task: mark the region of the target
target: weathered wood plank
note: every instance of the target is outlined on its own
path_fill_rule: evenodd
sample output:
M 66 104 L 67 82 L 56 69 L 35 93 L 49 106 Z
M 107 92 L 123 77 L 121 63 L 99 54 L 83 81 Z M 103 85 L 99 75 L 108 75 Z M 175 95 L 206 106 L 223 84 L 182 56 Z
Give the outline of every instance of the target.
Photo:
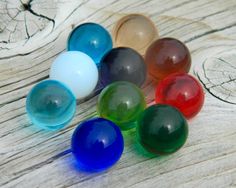
M 236 82 L 231 80 L 236 79 L 236 70 L 222 66 L 223 72 L 230 71 L 230 84 L 226 88 L 232 89 L 231 98 L 227 98 L 232 104 L 220 100 L 208 92 L 208 87 L 202 66 L 205 61 L 217 57 L 227 57 L 226 59 L 232 66 L 236 66 L 235 56 L 236 36 L 236 0 L 171 0 L 166 1 L 154 0 L 143 1 L 133 0 L 111 0 L 107 1 L 85 0 L 72 1 L 60 0 L 25 0 L 21 2 L 17 0 L 0 0 L 0 122 L 0 186 L 5 188 L 10 187 L 142 187 L 236 187 L 236 146 L 235 142 L 236 136 L 236 107 L 234 103 L 236 90 Z M 130 13 L 143 13 L 149 16 L 155 23 L 162 37 L 166 36 L 175 37 L 185 42 L 191 51 L 193 59 L 191 73 L 197 75 L 206 86 L 206 100 L 202 112 L 195 118 L 189 121 L 190 127 L 190 133 L 188 141 L 184 148 L 170 156 L 158 158 L 150 158 L 140 154 L 137 150 L 134 132 L 126 133 L 125 140 L 125 152 L 117 165 L 108 171 L 97 174 L 90 174 L 78 171 L 75 166 L 75 162 L 69 150 L 71 135 L 76 125 L 84 119 L 96 115 L 96 104 L 97 96 L 87 101 L 79 102 L 76 116 L 68 127 L 58 132 L 48 132 L 40 130 L 32 126 L 25 113 L 25 97 L 32 86 L 42 80 L 47 78 L 51 62 L 60 53 L 65 50 L 67 37 L 74 26 L 87 21 L 99 22 L 111 31 L 114 24 L 120 17 Z M 153 99 L 153 90 L 149 84 L 144 90 L 150 103 Z M 220 99 L 225 99 L 225 92 L 214 90 Z M 227 79 L 228 74 L 222 73 L 222 80 Z M 23 6 L 22 3 L 27 5 L 31 2 L 31 6 Z

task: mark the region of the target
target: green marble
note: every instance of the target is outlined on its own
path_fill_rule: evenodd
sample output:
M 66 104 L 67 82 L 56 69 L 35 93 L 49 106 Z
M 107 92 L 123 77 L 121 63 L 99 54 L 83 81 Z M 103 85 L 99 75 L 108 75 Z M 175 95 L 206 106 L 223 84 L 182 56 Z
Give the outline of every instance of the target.
M 173 153 L 182 147 L 186 141 L 188 136 L 188 126 L 187 122 L 181 113 L 175 108 L 168 105 L 163 105 L 160 104 L 151 106 L 144 111 L 140 117 L 138 121 L 137 132 L 137 137 L 140 144 L 148 151 L 155 154 L 162 155 Z
M 133 128 L 137 125 L 137 120 L 140 115 L 144 110 L 146 106 L 146 104 L 144 96 L 140 89 L 135 85 L 129 82 L 121 81 L 108 85 L 104 90 L 103 90 L 99 97 L 98 102 L 97 109 L 100 116 L 102 117 L 110 120 L 117 124 L 122 130 L 127 130 Z

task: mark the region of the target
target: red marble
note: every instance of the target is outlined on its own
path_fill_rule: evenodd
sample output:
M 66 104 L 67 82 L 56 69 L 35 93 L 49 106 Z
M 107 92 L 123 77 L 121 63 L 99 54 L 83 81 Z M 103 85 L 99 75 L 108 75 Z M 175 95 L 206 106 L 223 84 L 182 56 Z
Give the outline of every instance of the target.
M 179 73 L 175 74 L 172 74 L 166 77 L 166 78 L 159 82 L 156 89 L 156 98 L 155 96 L 156 103 L 167 104 L 171 105 L 175 107 L 180 110 L 187 119 L 189 119 L 193 117 L 198 114 L 202 107 L 204 102 L 204 94 L 203 89 L 200 83 L 192 76 L 186 73 Z

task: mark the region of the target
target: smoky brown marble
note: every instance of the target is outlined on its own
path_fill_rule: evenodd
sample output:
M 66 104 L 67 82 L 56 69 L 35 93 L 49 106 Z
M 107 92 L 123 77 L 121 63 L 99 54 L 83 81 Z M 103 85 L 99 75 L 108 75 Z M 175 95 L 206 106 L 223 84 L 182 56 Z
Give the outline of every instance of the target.
M 157 82 L 161 80 L 167 76 L 173 73 L 188 73 L 190 69 L 191 65 L 191 55 L 186 45 L 180 41 L 174 38 L 161 38 L 152 43 L 150 46 L 147 50 L 145 56 L 145 61 L 147 65 L 149 74 L 153 79 Z

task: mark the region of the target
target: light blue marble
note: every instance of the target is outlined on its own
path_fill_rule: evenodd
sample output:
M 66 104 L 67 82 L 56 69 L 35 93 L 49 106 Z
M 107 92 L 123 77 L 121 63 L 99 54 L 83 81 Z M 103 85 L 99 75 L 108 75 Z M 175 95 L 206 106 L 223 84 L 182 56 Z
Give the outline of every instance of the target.
M 51 66 L 50 73 L 50 78 L 54 80 L 57 80 L 63 83 L 73 92 L 77 99 L 81 99 L 86 97 L 90 95 L 92 93 L 96 86 L 98 81 L 98 69 L 95 64 L 94 62 L 89 56 L 82 52 L 76 51 L 69 51 L 61 54 L 55 59 Z
M 70 122 L 73 117 L 75 113 L 76 107 L 76 99 L 72 92 L 64 85 L 58 81 L 52 80 L 47 80 L 41 82 L 34 86 L 27 96 L 26 107 L 27 113 L 33 124 L 41 128 L 46 129 L 53 130 L 57 130 L 62 128 Z

